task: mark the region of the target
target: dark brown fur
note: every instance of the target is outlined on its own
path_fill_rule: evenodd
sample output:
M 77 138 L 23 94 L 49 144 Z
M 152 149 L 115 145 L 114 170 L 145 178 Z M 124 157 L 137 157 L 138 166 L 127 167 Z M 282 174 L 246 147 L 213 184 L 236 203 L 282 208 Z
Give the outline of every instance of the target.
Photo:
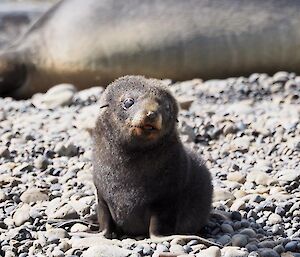
M 148 79 L 140 76 L 127 76 L 119 79 L 109 85 L 102 96 L 101 102 L 102 106 L 93 135 L 94 150 L 93 152 L 94 182 L 97 189 L 99 218 L 100 228 L 106 236 L 110 236 L 114 233 L 121 235 L 148 235 L 195 234 L 206 224 L 211 209 L 212 193 L 211 177 L 202 160 L 197 154 L 184 147 L 178 136 L 176 125 L 178 110 L 177 102 L 160 81 Z M 123 102 L 125 98 L 132 98 L 136 102 L 129 108 L 124 111 Z M 148 131 L 145 127 L 149 123 L 161 128 L 156 131 Z M 150 119 L 147 115 L 150 109 L 155 115 Z M 136 126 L 137 116 L 140 123 Z

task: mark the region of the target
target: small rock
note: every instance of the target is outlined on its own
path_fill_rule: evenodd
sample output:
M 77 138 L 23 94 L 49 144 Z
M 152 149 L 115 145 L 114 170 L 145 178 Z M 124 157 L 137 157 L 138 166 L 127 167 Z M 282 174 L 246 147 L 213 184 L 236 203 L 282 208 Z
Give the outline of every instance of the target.
M 73 225 L 70 230 L 72 232 L 83 232 L 91 230 L 86 226 L 86 225 L 78 223 L 77 223 Z
M 10 158 L 10 152 L 7 147 L 3 146 L 0 146 L 0 158 L 3 157 L 1 158 L 6 158 L 6 159 Z
M 280 257 L 280 256 L 275 250 L 266 248 L 260 248 L 262 249 L 258 249 L 258 251 L 261 256 L 262 257 Z
M 251 141 L 250 140 L 248 136 L 242 136 L 244 137 L 239 137 L 233 140 L 235 141 L 232 142 L 233 146 L 233 150 L 236 151 L 248 151 L 250 144 Z
M 38 94 L 33 97 L 33 104 L 37 107 L 41 109 L 52 109 L 68 105 L 72 102 L 76 89 L 73 85 L 69 84 L 59 84 L 49 89 L 44 95 Z
M 55 248 L 52 252 L 52 256 L 55 257 L 64 257 L 65 256 L 64 252 L 59 249 Z
M 227 190 L 216 188 L 215 190 L 214 188 L 213 200 L 214 202 L 221 201 L 230 200 L 234 200 L 235 198 L 232 193 L 228 192 L 228 190 Z
M 45 235 L 48 239 L 58 238 L 59 239 L 64 238 L 68 238 L 69 236 L 69 235 L 66 230 L 65 230 L 61 228 L 52 228 L 48 230 L 47 231 Z
M 42 170 L 46 169 L 49 163 L 47 158 L 43 156 L 39 156 L 36 160 L 35 158 L 34 165 L 35 167 L 39 169 L 43 169 Z
M 231 208 L 230 206 L 231 211 L 239 211 L 244 209 L 245 208 L 245 204 L 244 200 L 240 199 L 239 199 L 235 201 L 234 202 L 231 206 Z
M 58 198 L 56 198 L 51 201 L 50 201 L 46 210 L 47 211 L 45 211 L 49 219 L 74 219 L 79 218 L 78 214 L 77 213 L 70 203 L 65 203 L 67 202 L 62 201 Z
M 41 189 L 35 188 L 30 188 L 32 189 L 27 189 L 21 196 L 20 198 L 22 202 L 26 203 L 42 201 L 46 201 L 50 199 L 49 198 L 47 191 Z
M 280 215 L 273 213 L 269 216 L 268 221 L 270 225 L 278 224 L 282 222 L 282 219 Z
M 2 190 L 0 190 L 0 203 L 5 201 L 7 197 L 4 191 Z
M 248 241 L 248 236 L 247 236 L 243 234 L 237 234 L 233 236 L 232 239 L 232 246 L 245 247 L 247 245 Z
M 221 230 L 225 233 L 229 233 L 229 234 L 234 232 L 234 231 L 231 225 L 229 224 L 225 224 L 227 223 L 221 225 Z
M 256 170 L 252 170 L 247 176 L 247 181 L 250 182 L 254 182 L 258 185 L 270 185 L 276 181 L 269 175 L 261 171 Z
M 299 180 L 300 176 L 300 170 L 288 169 L 284 169 L 280 171 L 275 175 L 277 176 L 279 181 L 285 182 L 287 183 L 292 182 L 298 180 Z
M 290 241 L 292 242 L 288 242 L 285 246 L 285 250 L 287 251 L 291 251 L 292 252 L 296 250 L 297 248 L 297 246 L 298 242 L 296 241 Z
M 169 250 L 167 246 L 163 244 L 157 244 L 156 249 L 156 251 L 161 253 L 162 252 L 168 252 Z
M 85 251 L 83 252 L 82 257 L 123 257 L 127 257 L 131 254 L 133 254 L 133 252 L 129 250 L 112 245 L 99 245 L 97 246 L 93 246 L 89 248 Z
M 179 96 L 178 98 L 177 96 L 177 100 L 181 108 L 181 109 L 186 110 L 188 110 L 193 102 L 195 101 L 195 98 L 183 96 Z
M 182 246 L 178 244 L 173 244 L 175 245 L 171 245 L 169 250 L 170 250 L 171 253 L 182 254 L 186 253 L 185 252 Z
M 197 255 L 196 253 L 196 257 L 220 257 L 221 255 L 221 251 L 218 247 L 214 246 L 212 246 L 208 248 L 200 251 Z
M 17 209 L 13 216 L 13 220 L 16 226 L 20 226 L 30 219 L 30 206 L 26 203 L 21 206 L 21 207 Z
M 241 173 L 242 172 L 230 172 L 232 173 L 228 173 L 227 178 L 230 181 L 234 181 L 240 183 L 244 183 L 246 179 L 246 175 Z
M 240 249 L 241 248 L 235 247 L 225 247 L 221 249 L 222 257 L 246 257 L 248 256 L 248 252 Z
M 254 238 L 256 237 L 256 233 L 253 229 L 249 228 L 244 228 L 246 229 L 243 229 L 238 233 L 246 235 L 250 238 Z
M 221 236 L 218 240 L 218 244 L 219 243 L 222 245 L 226 245 L 231 242 L 231 236 L 227 235 L 225 235 Z

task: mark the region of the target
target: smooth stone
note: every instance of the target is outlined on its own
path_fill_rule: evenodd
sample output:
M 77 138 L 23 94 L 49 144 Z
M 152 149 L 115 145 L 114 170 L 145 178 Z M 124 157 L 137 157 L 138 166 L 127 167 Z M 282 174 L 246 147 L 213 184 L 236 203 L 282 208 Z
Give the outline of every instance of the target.
M 52 256 L 55 257 L 64 257 L 65 256 L 64 252 L 59 249 L 55 248 L 52 252 Z
M 230 172 L 232 173 L 228 173 L 227 178 L 227 180 L 236 182 L 240 183 L 244 183 L 246 180 L 246 175 L 241 173 L 242 172 Z
M 248 252 L 240 249 L 239 247 L 233 247 L 227 246 L 229 247 L 225 247 L 221 249 L 222 257 L 246 257 L 248 256 Z
M 284 252 L 285 250 L 285 249 L 281 244 L 276 246 L 272 249 L 274 250 L 278 253 L 280 254 Z
M 51 88 L 44 94 L 38 94 L 34 95 L 33 100 L 33 104 L 37 107 L 41 109 L 53 109 L 71 104 L 72 101 L 76 90 L 75 86 L 70 84 L 60 84 Z
M 46 237 L 49 238 L 54 238 L 52 237 L 59 238 L 69 238 L 69 235 L 67 231 L 61 228 L 52 228 L 48 230 L 47 230 L 45 234 Z
M 47 168 L 48 164 L 49 164 L 48 159 L 43 156 L 38 156 L 38 158 L 34 160 L 34 166 L 39 169 L 42 169 L 43 170 Z
M 45 190 L 37 188 L 29 188 L 31 189 L 27 189 L 20 197 L 21 201 L 25 203 L 28 203 L 41 201 L 45 201 L 49 200 L 48 192 Z
M 228 200 L 234 200 L 235 198 L 232 193 L 228 192 L 228 190 L 222 189 L 214 189 L 213 196 L 213 202 L 223 201 Z
M 254 243 L 248 243 L 245 247 L 248 251 L 249 252 L 254 252 L 258 250 L 258 248 L 256 244 Z
M 222 224 L 221 226 L 221 230 L 225 233 L 233 233 L 234 231 L 234 230 L 231 225 L 227 224 Z
M 98 246 L 93 246 L 87 249 L 87 250 L 83 252 L 82 257 L 123 257 L 127 257 L 131 254 L 133 254 L 133 252 L 129 250 L 112 245 L 96 245 Z
M 295 181 L 300 178 L 300 169 L 284 169 L 280 171 L 279 171 L 276 175 L 279 181 L 287 182 L 291 182 Z
M 26 203 L 21 206 L 21 207 L 16 209 L 16 211 L 13 216 L 13 220 L 16 226 L 20 226 L 29 220 L 30 220 L 30 206 Z
M 254 182 L 258 185 L 270 185 L 274 183 L 275 181 L 272 177 L 264 172 L 257 170 L 254 169 L 248 173 L 247 177 L 247 181 L 250 182 Z
M 248 236 L 243 234 L 237 234 L 233 236 L 232 239 L 232 246 L 245 247 L 247 245 L 248 241 Z
M 296 241 L 290 241 L 292 242 L 288 242 L 285 246 L 285 250 L 288 251 L 294 251 L 298 248 L 297 247 L 298 242 Z
M 78 200 L 71 198 L 71 205 L 78 214 L 80 216 L 84 216 L 90 213 L 90 209 L 92 204 L 95 200 L 95 197 L 93 196 L 86 196 L 78 199 Z
M 242 217 L 240 213 L 237 211 L 233 211 L 231 214 L 231 219 L 237 221 L 241 221 Z M 235 225 L 237 222 L 234 223 L 234 224 Z
M 163 244 L 157 244 L 156 249 L 157 252 L 168 252 L 169 250 L 167 246 Z
M 245 228 L 240 231 L 238 232 L 241 234 L 247 235 L 249 238 L 255 238 L 257 234 L 256 233 L 253 229 L 249 228 Z
M 282 219 L 280 215 L 273 213 L 269 216 L 268 221 L 270 225 L 273 225 L 278 224 L 282 222 Z
M 262 249 L 258 249 L 258 251 L 261 256 L 262 257 L 280 257 L 280 256 L 275 250 L 266 248 L 260 248 Z
M 200 252 L 196 254 L 196 257 L 220 257 L 221 255 L 221 251 L 218 247 L 214 246 L 212 246 L 208 248 L 200 251 Z
M 184 254 L 185 252 L 183 246 L 182 246 L 178 244 L 173 244 L 175 245 L 171 245 L 169 249 L 170 252 L 173 253 L 180 254 Z
M 244 151 L 249 149 L 250 145 L 251 142 L 249 137 L 247 136 L 242 136 L 244 137 L 239 137 L 233 140 L 232 144 L 234 152 L 235 151 Z
M 240 199 L 238 199 L 231 205 L 230 210 L 233 211 L 238 211 L 243 210 L 246 206 L 244 200 Z
M 181 96 L 177 97 L 177 100 L 181 108 L 181 109 L 188 110 L 193 102 L 195 101 L 195 98 L 193 97 L 192 97 Z
M 231 242 L 231 236 L 227 235 L 225 235 L 221 236 L 217 241 L 219 241 L 217 242 L 223 245 L 225 245 Z
M 259 243 L 258 242 L 258 247 L 261 248 L 269 248 L 273 249 L 276 245 L 276 243 L 274 241 L 270 240 L 267 240 L 263 241 Z
M 85 232 L 90 230 L 88 226 L 87 226 L 83 224 L 77 223 L 73 225 L 70 229 L 71 232 Z
M 4 202 L 7 198 L 7 196 L 3 190 L 0 190 L 0 203 Z
M 67 203 L 63 201 L 62 202 L 60 198 L 56 198 L 51 201 L 50 201 L 46 210 L 47 211 L 45 211 L 49 219 L 74 219 L 79 218 L 78 214 L 77 213 L 72 206 L 71 203 Z
M 3 146 L 0 146 L 0 159 L 1 157 L 6 159 L 10 158 L 10 152 L 7 147 Z

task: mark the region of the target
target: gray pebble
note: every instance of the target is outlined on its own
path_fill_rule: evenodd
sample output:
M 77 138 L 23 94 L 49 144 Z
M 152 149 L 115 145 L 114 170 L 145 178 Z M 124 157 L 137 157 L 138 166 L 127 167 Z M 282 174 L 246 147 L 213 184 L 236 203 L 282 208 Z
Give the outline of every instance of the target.
M 280 257 L 280 256 L 275 250 L 271 249 L 263 248 L 265 249 L 259 249 L 259 254 L 260 252 L 261 257 Z
M 253 229 L 249 228 L 245 228 L 240 231 L 238 232 L 241 234 L 247 235 L 249 238 L 254 238 L 256 237 L 256 233 Z
M 219 244 L 220 243 L 222 245 L 226 245 L 231 242 L 231 236 L 227 235 L 224 235 L 222 236 L 217 240 Z
M 237 234 L 233 236 L 232 239 L 232 246 L 245 247 L 247 245 L 248 241 L 248 236 L 243 234 Z
M 284 247 L 286 251 L 294 251 L 298 248 L 297 247 L 298 242 L 296 241 L 290 241 L 292 242 L 288 242 L 285 246 L 286 247 Z
M 229 224 L 222 224 L 221 226 L 221 230 L 225 233 L 233 233 L 234 231 L 231 225 Z

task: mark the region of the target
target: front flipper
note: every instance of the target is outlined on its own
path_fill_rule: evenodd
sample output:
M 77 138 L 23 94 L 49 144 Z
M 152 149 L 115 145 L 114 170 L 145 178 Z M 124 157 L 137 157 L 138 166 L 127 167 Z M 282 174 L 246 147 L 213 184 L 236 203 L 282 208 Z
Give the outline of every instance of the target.
M 107 204 L 98 192 L 98 207 L 97 212 L 99 224 L 99 230 L 103 236 L 104 236 L 107 238 L 113 238 L 113 237 L 115 230 L 115 225 L 112 218 L 110 211 Z

